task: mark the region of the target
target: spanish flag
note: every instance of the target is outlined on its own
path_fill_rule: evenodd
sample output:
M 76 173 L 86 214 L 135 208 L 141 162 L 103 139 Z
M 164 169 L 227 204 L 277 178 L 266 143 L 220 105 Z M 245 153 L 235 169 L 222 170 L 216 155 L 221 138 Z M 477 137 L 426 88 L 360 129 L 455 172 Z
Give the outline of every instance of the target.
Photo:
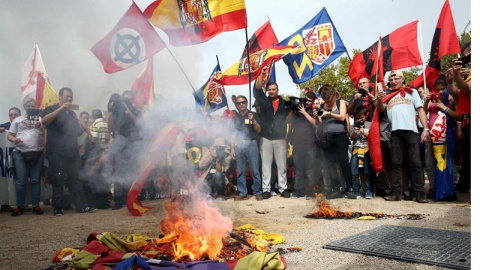
M 152 3 L 145 9 L 144 14 L 152 24 L 163 30 L 169 37 L 169 43 L 175 46 L 184 46 L 206 42 L 222 32 L 231 31 L 247 27 L 247 20 L 245 2 L 244 0 L 157 0 Z
M 59 96 L 49 83 L 43 76 L 38 76 L 37 78 L 37 82 L 36 97 L 37 107 L 43 109 L 54 104 L 60 103 L 59 102 Z
M 248 58 L 241 59 L 234 64 L 222 73 L 218 75 L 216 80 L 223 85 L 238 85 L 247 84 L 252 81 L 256 79 L 261 73 L 264 66 L 268 66 L 279 60 L 284 56 L 294 50 L 298 46 L 274 46 L 266 49 L 260 50 L 250 55 L 248 64 Z M 249 78 L 249 73 L 248 69 L 250 66 L 251 78 Z
M 131 89 L 134 94 L 134 103 L 137 108 L 142 109 L 149 106 L 153 102 L 154 98 L 153 77 L 153 62 L 152 58 L 150 58 L 147 65 L 141 72 L 137 78 L 132 85 Z

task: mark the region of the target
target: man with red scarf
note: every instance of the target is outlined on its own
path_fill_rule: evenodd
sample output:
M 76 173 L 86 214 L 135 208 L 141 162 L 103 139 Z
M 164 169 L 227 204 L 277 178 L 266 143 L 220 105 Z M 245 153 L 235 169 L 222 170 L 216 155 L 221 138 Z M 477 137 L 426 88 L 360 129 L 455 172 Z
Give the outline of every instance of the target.
M 392 191 L 390 195 L 383 197 L 388 201 L 400 201 L 402 192 L 402 171 L 403 151 L 405 147 L 407 153 L 412 176 L 412 188 L 414 192 L 413 199 L 419 203 L 427 203 L 424 190 L 425 182 L 423 175 L 423 168 L 421 162 L 419 150 L 418 131 L 416 123 L 416 111 L 424 128 L 428 127 L 426 116 L 418 91 L 404 86 L 405 80 L 401 71 L 394 70 L 390 73 L 389 80 L 392 92 L 388 96 L 382 91 L 378 93 L 376 106 L 379 112 L 387 111 L 388 118 L 391 124 L 391 135 L 390 140 L 391 146 L 390 150 L 392 166 Z M 421 138 L 421 142 L 425 142 L 429 137 L 429 129 L 425 128 L 422 133 Z

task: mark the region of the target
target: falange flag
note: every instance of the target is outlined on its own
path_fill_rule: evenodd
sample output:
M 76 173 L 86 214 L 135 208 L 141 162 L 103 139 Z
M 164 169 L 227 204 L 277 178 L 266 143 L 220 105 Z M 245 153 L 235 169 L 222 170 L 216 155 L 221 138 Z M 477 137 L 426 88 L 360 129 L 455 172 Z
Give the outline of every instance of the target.
M 151 57 L 166 46 L 153 27 L 148 21 L 135 3 L 133 3 L 114 28 L 102 39 L 95 44 L 91 49 L 97 58 L 101 61 L 106 73 L 114 73 L 126 69 L 139 63 Z
M 284 40 L 279 44 L 284 46 L 291 45 L 302 45 L 299 49 L 293 51 L 288 55 L 286 55 L 283 59 L 288 68 L 294 83 L 303 83 L 314 77 L 336 59 L 346 51 L 346 49 L 338 33 L 325 8 L 323 8 L 318 14 L 299 30 Z

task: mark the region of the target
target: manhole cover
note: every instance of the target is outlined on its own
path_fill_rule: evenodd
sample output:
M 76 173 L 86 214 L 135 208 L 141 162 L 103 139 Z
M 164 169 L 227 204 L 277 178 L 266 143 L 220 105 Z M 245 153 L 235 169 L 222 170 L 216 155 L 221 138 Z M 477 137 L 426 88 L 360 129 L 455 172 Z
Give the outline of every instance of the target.
M 410 227 L 385 225 L 368 231 L 327 244 L 324 248 L 358 253 L 383 257 L 413 262 L 429 264 L 458 269 L 470 269 L 471 261 L 471 234 L 468 232 L 462 232 Z

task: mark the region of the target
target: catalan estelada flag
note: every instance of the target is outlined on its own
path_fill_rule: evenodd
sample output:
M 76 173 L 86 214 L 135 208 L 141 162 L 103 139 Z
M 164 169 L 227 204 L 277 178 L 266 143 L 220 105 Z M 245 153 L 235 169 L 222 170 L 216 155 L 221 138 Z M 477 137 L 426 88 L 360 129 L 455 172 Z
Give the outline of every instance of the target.
M 324 7 L 318 14 L 299 30 L 282 41 L 279 45 L 302 45 L 299 49 L 294 51 L 283 59 L 288 68 L 294 83 L 303 83 L 314 77 L 346 51 L 346 49 L 332 21 Z
M 181 129 L 177 125 L 170 123 L 158 131 L 153 138 L 148 148 L 149 150 L 145 155 L 141 166 L 138 172 L 137 177 L 133 183 L 128 193 L 126 206 L 130 213 L 135 216 L 141 216 L 146 211 L 153 207 L 148 206 L 144 206 L 139 202 L 138 197 L 141 192 L 146 181 L 154 168 L 158 165 L 155 161 L 159 160 L 160 157 L 165 154 L 175 141 Z
M 152 3 L 145 9 L 144 14 L 152 24 L 163 30 L 168 36 L 170 40 L 169 43 L 175 46 L 184 46 L 206 42 L 222 32 L 231 31 L 247 27 L 247 20 L 245 4 L 245 0 L 157 0 Z
M 43 76 L 38 76 L 37 79 L 37 86 L 35 100 L 36 98 L 37 107 L 43 109 L 52 105 L 59 103 L 59 97 L 55 90 L 53 88 L 49 83 Z
M 195 101 L 197 105 L 205 110 L 209 114 L 223 107 L 227 106 L 227 101 L 225 93 L 225 90 L 223 85 L 215 81 L 218 72 L 221 72 L 220 66 L 221 65 L 217 64 L 208 80 L 201 88 L 197 90 L 193 93 Z
M 283 58 L 283 57 L 297 48 L 296 44 L 295 46 L 274 46 L 266 49 L 260 50 L 250 55 L 250 65 L 248 62 L 248 58 L 241 59 L 234 64 L 222 73 L 217 76 L 216 80 L 223 85 L 238 85 L 247 84 L 252 81 L 256 79 L 261 73 L 264 66 L 271 65 L 275 62 Z M 249 66 L 251 71 L 251 78 L 249 78 L 249 74 L 248 70 Z

